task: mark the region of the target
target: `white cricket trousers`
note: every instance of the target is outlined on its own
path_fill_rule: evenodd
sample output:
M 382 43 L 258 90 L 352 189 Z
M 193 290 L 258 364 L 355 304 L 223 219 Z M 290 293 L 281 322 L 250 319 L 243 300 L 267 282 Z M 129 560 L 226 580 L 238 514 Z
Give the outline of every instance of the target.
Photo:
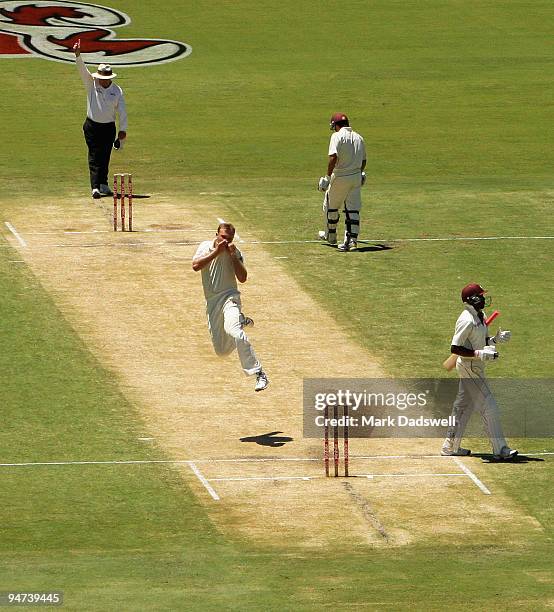
M 344 210 L 345 218 L 345 227 L 344 242 L 351 240 L 357 241 L 360 227 L 360 213 L 362 204 L 361 197 L 361 171 L 354 174 L 346 176 L 338 176 L 332 175 L 330 185 L 325 193 L 323 207 L 327 228 L 327 235 L 331 242 L 336 242 L 336 235 L 340 212 Z
M 222 356 L 228 355 L 237 349 L 241 365 L 246 375 L 253 375 L 261 370 L 261 365 L 257 359 L 254 350 L 240 324 L 241 304 L 239 296 L 227 296 L 226 298 L 207 303 L 207 309 L 208 325 L 214 349 L 217 355 Z
M 452 450 L 458 451 L 467 424 L 474 410 L 480 413 L 487 434 L 492 445 L 494 454 L 500 454 L 501 449 L 507 445 L 503 432 L 500 420 L 500 412 L 494 397 L 486 380 L 484 366 L 472 360 L 459 360 L 455 367 L 460 377 L 458 393 L 453 405 L 452 413 L 456 418 L 456 426 L 449 430 L 445 445 L 452 445 Z

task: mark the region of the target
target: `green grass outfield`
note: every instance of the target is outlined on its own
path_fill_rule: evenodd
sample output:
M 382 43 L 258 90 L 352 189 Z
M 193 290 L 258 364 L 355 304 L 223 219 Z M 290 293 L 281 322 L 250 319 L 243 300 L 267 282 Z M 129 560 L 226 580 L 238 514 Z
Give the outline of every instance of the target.
M 321 226 L 321 198 L 314 186 L 326 167 L 329 115 L 338 109 L 348 113 L 368 145 L 368 182 L 364 190 L 362 238 L 498 236 L 552 236 L 552 186 L 551 105 L 553 52 L 550 25 L 554 11 L 551 2 L 466 0 L 347 2 L 339 8 L 331 2 L 169 2 L 162 6 L 128 1 L 109 5 L 129 13 L 133 23 L 118 35 L 183 40 L 194 47 L 190 58 L 155 68 L 119 70 L 130 113 L 129 141 L 122 153 L 140 191 L 213 202 L 214 210 L 266 240 L 312 240 Z M 461 605 L 471 610 L 538 610 L 552 604 L 552 461 L 508 469 L 498 482 L 546 531 L 522 547 L 512 548 L 508 537 L 496 547 L 454 541 L 449 549 L 425 546 L 354 556 L 336 549 L 304 556 L 254 549 L 246 542 L 228 540 L 214 530 L 203 509 L 173 470 L 162 466 L 10 469 L 0 472 L 2 487 L 0 589 L 64 588 L 68 609 L 314 610 L 359 608 L 440 610 Z M 474 279 L 489 288 L 502 315 L 501 324 L 515 334 L 495 372 L 502 377 L 543 377 L 552 375 L 552 240 L 389 243 L 393 249 L 341 255 L 319 244 L 271 245 L 273 253 L 290 257 L 283 264 L 362 346 L 381 358 L 395 376 L 439 376 L 459 307 L 459 289 Z M 18 255 L 0 244 L 0 290 L 2 398 L 1 462 L 162 457 L 155 449 L 147 451 L 135 440 L 144 432 L 109 372 L 95 362 L 27 269 L 11 261 Z M 75 67 L 33 59 L 3 60 L 4 145 L 0 153 L 3 215 L 26 205 L 38 220 L 49 197 L 87 194 L 86 154 L 81 132 L 85 99 Z M 525 450 L 554 450 L 551 440 L 519 441 Z

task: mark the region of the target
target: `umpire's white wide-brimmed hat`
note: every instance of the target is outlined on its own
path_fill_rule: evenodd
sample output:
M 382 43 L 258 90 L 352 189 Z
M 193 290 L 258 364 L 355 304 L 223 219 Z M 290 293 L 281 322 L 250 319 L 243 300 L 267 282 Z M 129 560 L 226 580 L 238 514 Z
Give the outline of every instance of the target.
M 110 80 L 118 76 L 114 73 L 113 73 L 110 64 L 100 64 L 96 72 L 91 74 L 93 77 L 99 79 Z

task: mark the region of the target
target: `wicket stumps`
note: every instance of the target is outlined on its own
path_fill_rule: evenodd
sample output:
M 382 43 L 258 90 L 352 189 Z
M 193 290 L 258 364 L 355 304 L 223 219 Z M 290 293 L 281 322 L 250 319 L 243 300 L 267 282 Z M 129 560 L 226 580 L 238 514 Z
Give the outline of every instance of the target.
M 118 198 L 120 201 L 121 225 L 121 231 L 126 231 L 125 222 L 125 198 L 127 195 L 128 205 L 128 231 L 132 232 L 133 208 L 133 193 L 132 174 L 128 173 L 114 173 L 113 194 L 114 202 L 113 221 L 114 231 L 118 231 Z M 126 188 L 126 182 L 127 184 L 127 191 Z
M 340 429 L 339 422 L 342 422 L 343 444 L 343 454 L 344 474 L 345 478 L 349 476 L 349 426 L 348 422 L 349 416 L 348 406 L 333 407 L 333 418 L 329 419 L 329 407 L 325 405 L 324 412 L 324 455 L 325 473 L 328 478 L 330 475 L 330 460 L 329 437 L 330 425 L 333 430 L 333 449 L 334 477 L 339 477 L 340 460 L 339 443 L 339 437 Z M 339 408 L 341 408 L 343 419 L 339 419 Z

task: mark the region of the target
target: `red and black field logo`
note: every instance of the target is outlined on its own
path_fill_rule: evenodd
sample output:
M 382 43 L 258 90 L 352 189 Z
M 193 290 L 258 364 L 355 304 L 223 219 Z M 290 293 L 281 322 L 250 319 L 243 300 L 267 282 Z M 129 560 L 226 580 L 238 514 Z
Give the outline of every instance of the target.
M 104 6 L 67 1 L 44 0 L 30 1 L 0 1 L 0 58 L 39 57 L 53 61 L 74 62 L 73 46 L 80 38 L 82 59 L 89 64 L 108 63 L 114 66 L 125 66 L 129 67 L 170 62 L 188 56 L 192 50 L 190 46 L 178 41 L 158 39 L 118 39 L 114 29 L 130 24 L 131 20 L 126 14 Z

